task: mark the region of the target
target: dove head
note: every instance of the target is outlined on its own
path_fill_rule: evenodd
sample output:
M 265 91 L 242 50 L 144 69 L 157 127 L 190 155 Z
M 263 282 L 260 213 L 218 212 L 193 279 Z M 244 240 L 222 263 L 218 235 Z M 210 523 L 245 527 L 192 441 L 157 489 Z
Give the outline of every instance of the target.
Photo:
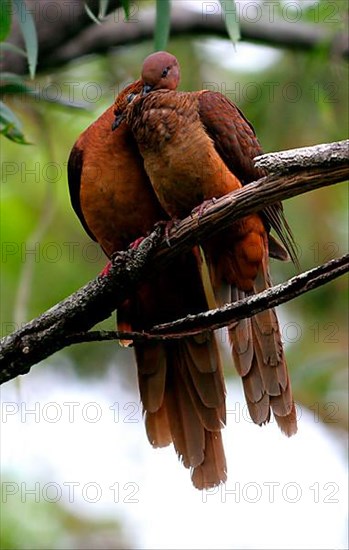
M 164 51 L 160 51 L 150 55 L 144 60 L 141 77 L 144 83 L 143 93 L 147 93 L 154 90 L 164 89 L 175 90 L 179 84 L 180 76 L 180 69 L 176 57 L 169 53 Z

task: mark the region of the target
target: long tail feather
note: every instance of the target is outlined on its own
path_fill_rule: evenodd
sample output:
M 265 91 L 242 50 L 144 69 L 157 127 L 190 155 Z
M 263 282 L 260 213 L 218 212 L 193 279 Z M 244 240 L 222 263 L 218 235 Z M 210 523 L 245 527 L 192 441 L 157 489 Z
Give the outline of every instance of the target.
M 171 341 L 149 341 L 135 344 L 140 394 L 145 415 L 145 424 L 148 438 L 153 447 L 163 447 L 173 442 L 177 455 L 185 467 L 191 469 L 193 485 L 199 489 L 215 486 L 226 480 L 226 464 L 221 434 L 226 418 L 224 378 L 217 343 L 214 335 L 207 331 L 200 334 Z M 180 265 L 172 266 L 161 274 L 161 278 L 144 283 L 120 316 L 124 323 L 125 317 L 134 330 L 145 329 L 157 323 L 168 320 L 169 310 L 175 318 L 206 309 L 207 304 L 198 266 L 198 257 L 194 254 L 183 258 Z M 196 285 L 188 288 L 187 280 Z
M 246 318 L 233 323 L 229 328 L 229 334 L 235 366 L 242 379 L 245 396 L 252 420 L 259 425 L 269 422 L 272 410 L 278 424 L 283 432 L 290 436 L 297 431 L 296 416 L 291 387 L 277 318 L 274 308 L 260 312 L 250 318 Z M 235 224 L 218 238 L 214 238 L 204 247 L 210 276 L 216 299 L 220 303 L 229 296 L 229 301 L 234 302 L 268 288 L 271 284 L 268 266 L 268 237 L 258 217 L 254 216 Z
M 208 489 L 218 485 L 217 481 L 218 479 L 220 484 L 225 482 L 227 478 L 227 468 L 223 448 L 221 432 L 213 432 L 205 431 L 205 458 L 202 464 L 194 468 L 192 472 L 192 481 L 195 487 L 201 490 L 204 489 Z
M 289 436 L 297 432 L 297 426 L 295 410 L 292 394 L 291 386 L 281 340 L 281 336 L 275 310 L 269 309 L 257 314 L 251 318 L 240 321 L 229 330 L 229 334 L 233 349 L 234 362 L 239 373 L 242 377 L 243 384 L 250 414 L 254 422 L 260 425 L 269 421 L 271 409 L 279 426 L 284 433 Z M 270 281 L 269 274 L 263 261 L 256 279 L 255 291 L 260 291 L 268 286 Z M 242 298 L 245 293 L 232 287 L 232 296 Z

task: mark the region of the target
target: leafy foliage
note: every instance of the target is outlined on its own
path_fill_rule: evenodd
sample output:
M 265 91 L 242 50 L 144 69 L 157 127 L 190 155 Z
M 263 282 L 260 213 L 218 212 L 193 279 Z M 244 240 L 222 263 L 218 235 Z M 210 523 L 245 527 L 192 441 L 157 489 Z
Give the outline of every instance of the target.
M 27 53 L 30 76 L 33 80 L 36 70 L 38 55 L 38 43 L 36 30 L 32 15 L 26 6 L 24 0 L 13 0 L 15 6 L 19 24 L 24 38 Z
M 97 17 L 93 12 L 86 1 L 84 4 L 85 10 L 88 15 L 93 22 L 97 24 L 101 24 L 106 15 L 108 10 L 109 0 L 99 0 L 99 8 Z M 127 21 L 129 17 L 130 4 L 130 0 L 120 0 L 121 5 L 124 11 L 125 17 Z
M 227 31 L 230 38 L 234 45 L 240 38 L 240 31 L 238 19 L 237 9 L 236 5 L 235 0 L 220 0 L 221 5 Z
M 157 0 L 156 5 L 156 18 L 154 38 L 154 49 L 157 51 L 166 49 L 166 48 L 170 32 L 171 0 Z
M 99 25 L 101 22 L 99 16 L 95 16 L 88 4 L 85 1 L 84 7 L 87 14 L 93 22 Z
M 100 0 L 99 5 L 99 10 L 98 17 L 99 19 L 103 19 L 105 16 L 107 12 L 109 1 L 110 0 Z
M 11 0 L 2 0 L 1 4 L 0 5 L 0 41 L 1 41 L 5 40 L 10 31 L 11 25 Z
M 27 8 L 24 0 L 4 0 L 1 4 L 0 43 L 0 56 L 11 51 L 27 57 L 30 76 L 33 80 L 35 75 L 38 59 L 38 41 L 34 21 L 31 13 Z M 170 32 L 171 0 L 156 0 L 156 21 L 154 33 L 154 50 L 161 50 L 166 49 Z M 0 133 L 8 139 L 18 144 L 27 144 L 28 142 L 24 136 L 19 118 L 12 112 L 11 108 L 2 101 L 0 105 Z M 35 95 L 34 91 L 21 76 L 9 73 L 2 75 L 0 85 L 0 96 L 20 94 L 29 95 Z M 239 39 L 239 28 L 236 9 L 235 0 L 227 0 L 221 2 L 228 32 L 233 42 Z M 26 49 L 25 51 L 9 43 L 4 42 L 10 31 L 13 11 L 15 12 L 23 35 Z M 108 10 L 109 0 L 100 0 L 98 16 L 93 13 L 86 1 L 84 5 L 87 13 L 93 22 L 101 24 Z M 130 7 L 130 0 L 120 0 L 127 21 L 129 17 Z M 75 105 L 63 100 L 64 104 L 71 106 Z
M 27 57 L 31 79 L 34 78 L 37 64 L 38 52 L 38 44 L 36 31 L 33 19 L 25 4 L 24 0 L 13 0 L 6 0 L 1 3 L 1 14 L 0 37 L 1 44 L 0 55 L 4 55 L 4 52 L 11 51 Z M 22 125 L 19 119 L 6 104 L 2 100 L 0 103 L 0 133 L 10 140 L 20 144 L 28 144 L 22 131 Z M 0 96 L 7 94 L 30 94 L 32 90 L 19 75 L 8 73 L 1 74 L 0 91 Z M 21 30 L 23 35 L 26 48 L 26 52 L 9 43 L 4 42 L 10 30 L 13 10 L 16 12 Z
M 130 19 L 129 18 L 130 12 L 130 0 L 121 0 L 121 4 L 123 8 L 126 20 Z
M 26 140 L 22 131 L 22 124 L 10 108 L 4 103 L 0 100 L 0 133 L 16 143 L 23 144 L 29 144 Z

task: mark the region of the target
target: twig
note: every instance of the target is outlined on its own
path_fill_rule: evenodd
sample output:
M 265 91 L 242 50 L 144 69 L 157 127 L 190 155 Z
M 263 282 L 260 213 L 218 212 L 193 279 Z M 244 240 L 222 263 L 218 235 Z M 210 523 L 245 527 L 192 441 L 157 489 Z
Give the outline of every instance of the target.
M 349 253 L 339 258 L 330 261 L 322 265 L 307 271 L 271 288 L 252 296 L 215 310 L 211 310 L 197 315 L 190 315 L 185 318 L 173 322 L 155 326 L 150 332 L 151 335 L 164 335 L 168 338 L 180 337 L 184 334 L 195 334 L 207 329 L 215 330 L 231 324 L 235 321 L 252 316 L 264 310 L 272 308 L 289 301 L 303 294 L 319 287 L 344 274 L 349 271 Z
M 276 285 L 269 289 L 247 298 L 226 306 L 186 317 L 175 321 L 154 326 L 149 332 L 94 331 L 66 335 L 65 346 L 86 342 L 118 340 L 132 340 L 136 342 L 148 340 L 167 340 L 200 333 L 204 330 L 215 330 L 229 325 L 241 319 L 253 316 L 261 311 L 283 304 L 305 293 L 315 289 L 339 277 L 349 271 L 349 253 L 292 278 L 287 282 Z

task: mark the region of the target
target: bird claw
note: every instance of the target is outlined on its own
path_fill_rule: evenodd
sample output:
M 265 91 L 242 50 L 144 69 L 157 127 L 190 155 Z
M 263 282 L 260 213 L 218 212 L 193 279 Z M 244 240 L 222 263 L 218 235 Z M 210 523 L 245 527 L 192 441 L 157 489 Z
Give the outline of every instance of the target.
M 180 222 L 180 220 L 176 218 L 172 218 L 168 220 L 157 222 L 157 223 L 155 227 L 159 227 L 164 228 L 164 235 L 166 242 L 166 243 L 169 247 L 171 246 L 170 239 L 170 234 L 173 229 L 176 229 Z
M 127 250 L 122 250 L 114 252 L 111 256 L 111 261 L 108 262 L 104 268 L 100 273 L 99 276 L 102 277 L 108 276 L 110 271 L 112 267 L 116 262 L 125 261 L 127 257 L 127 251 L 130 250 L 136 250 L 144 239 L 147 238 L 142 236 L 138 238 L 129 245 Z
M 118 263 L 119 264 L 124 264 L 127 259 L 127 251 L 123 250 L 121 250 L 115 252 L 111 254 L 111 260 L 102 273 L 104 273 L 109 265 L 109 267 L 106 273 L 104 274 L 107 274 L 112 266 L 114 266 Z
M 117 260 L 123 260 L 125 257 L 125 252 L 123 251 L 117 251 L 111 255 L 111 260 L 110 260 L 99 274 L 100 277 L 104 277 L 108 276 L 111 269 Z
M 217 200 L 214 196 L 210 199 L 204 200 L 200 205 L 194 208 L 191 212 L 191 216 L 193 219 L 196 215 L 199 219 L 202 216 L 205 211 L 207 207 L 214 205 L 217 201 Z

